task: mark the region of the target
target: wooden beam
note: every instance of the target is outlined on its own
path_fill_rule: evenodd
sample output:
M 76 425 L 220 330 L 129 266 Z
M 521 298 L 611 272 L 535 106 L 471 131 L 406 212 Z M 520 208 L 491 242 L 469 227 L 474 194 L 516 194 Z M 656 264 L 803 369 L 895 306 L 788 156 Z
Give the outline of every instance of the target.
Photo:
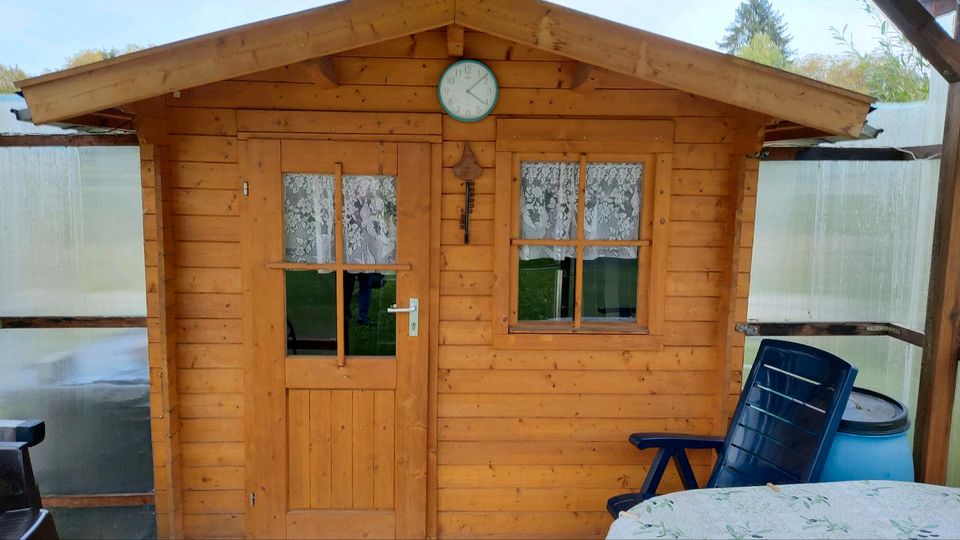
M 61 120 L 119 105 L 323 56 L 447 25 L 453 22 L 453 0 L 353 0 L 329 5 L 137 52 L 112 59 L 18 82 L 37 124 Z
M 52 317 L 48 316 L 42 317 L 7 317 L 0 317 L 0 329 L 26 329 L 31 328 L 35 329 L 70 328 L 133 328 L 138 327 L 142 328 L 147 326 L 146 317 Z
M 51 146 L 74 147 L 101 146 L 140 146 L 136 134 L 110 135 L 90 134 L 55 135 L 43 134 L 26 134 L 24 135 L 0 135 L 0 147 L 47 147 Z
M 957 0 L 919 0 L 923 6 L 934 18 L 957 10 L 958 6 Z
M 948 82 L 960 82 L 960 44 L 952 39 L 940 26 L 930 12 L 916 0 L 874 0 L 874 2 L 890 20 Z
M 949 84 L 936 210 L 925 331 L 927 340 L 922 359 L 915 424 L 914 450 L 917 481 L 942 485 L 946 480 L 951 419 L 956 386 L 958 354 L 960 350 L 960 287 L 960 218 L 960 119 L 960 81 Z M 960 16 L 955 22 L 954 35 L 960 37 Z
M 581 93 L 588 93 L 598 88 L 602 82 L 604 77 L 605 71 L 592 65 L 583 63 L 578 63 L 572 79 L 571 89 L 576 92 Z
M 446 32 L 448 56 L 455 57 L 462 57 L 464 53 L 464 27 L 456 24 L 447 25 Z
M 92 508 L 115 507 L 127 507 L 151 505 L 155 504 L 155 495 L 151 493 L 132 493 L 128 494 L 92 494 L 70 495 L 46 495 L 42 497 L 43 506 L 47 508 Z
M 936 159 L 940 157 L 942 150 L 942 145 L 921 146 L 900 148 L 886 147 L 867 148 L 860 147 L 768 147 L 763 149 L 760 154 L 760 161 L 908 161 L 913 160 Z
M 475 0 L 457 2 L 455 18 L 458 24 L 619 73 L 637 77 L 781 119 L 789 120 L 834 134 L 855 137 L 859 135 L 873 98 L 768 67 L 595 17 L 539 0 Z
M 894 338 L 919 347 L 923 347 L 924 341 L 924 334 L 892 323 L 876 322 L 750 322 L 736 324 L 736 331 L 749 336 L 885 336 Z

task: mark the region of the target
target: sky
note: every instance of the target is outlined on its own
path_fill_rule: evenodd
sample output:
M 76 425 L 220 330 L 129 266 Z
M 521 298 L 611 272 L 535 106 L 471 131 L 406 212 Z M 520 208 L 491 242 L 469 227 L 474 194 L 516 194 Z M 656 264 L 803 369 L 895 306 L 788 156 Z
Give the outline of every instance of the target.
M 108 0 L 0 0 L 0 14 L 4 26 L 0 34 L 0 64 L 18 66 L 33 75 L 62 67 L 66 58 L 81 50 L 89 48 L 122 48 L 130 43 L 161 45 L 169 42 L 330 3 L 323 0 Z M 559 4 L 705 47 L 715 49 L 727 26 L 733 19 L 739 0 L 553 0 Z M 793 38 L 792 46 L 801 56 L 810 53 L 834 54 L 843 52 L 843 47 L 836 44 L 828 28 L 848 26 L 860 50 L 870 50 L 878 33 L 862 7 L 862 0 L 770 0 L 775 8 L 782 13 Z

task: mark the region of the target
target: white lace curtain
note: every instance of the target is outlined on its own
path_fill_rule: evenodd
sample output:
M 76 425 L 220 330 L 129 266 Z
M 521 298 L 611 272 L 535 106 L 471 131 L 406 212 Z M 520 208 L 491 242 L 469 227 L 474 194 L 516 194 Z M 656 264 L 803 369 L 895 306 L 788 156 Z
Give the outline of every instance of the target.
M 350 264 L 392 264 L 396 262 L 396 226 L 397 214 L 395 178 L 391 176 L 343 175 L 343 214 L 344 262 Z M 289 262 L 314 263 L 322 264 L 335 262 L 335 232 L 334 175 L 289 173 L 284 175 L 284 236 L 285 260 Z
M 521 163 L 521 192 L 520 197 L 521 239 L 549 239 L 568 240 L 577 238 L 577 222 L 579 171 L 579 162 L 527 161 Z M 584 233 L 586 240 L 638 240 L 642 193 L 643 168 L 641 163 L 587 163 L 587 179 L 585 200 Z M 567 246 L 525 246 L 520 247 L 520 259 L 550 258 L 557 260 L 575 256 L 575 248 Z M 592 246 L 584 249 L 584 259 L 591 260 L 601 257 L 634 259 L 638 256 L 636 246 Z

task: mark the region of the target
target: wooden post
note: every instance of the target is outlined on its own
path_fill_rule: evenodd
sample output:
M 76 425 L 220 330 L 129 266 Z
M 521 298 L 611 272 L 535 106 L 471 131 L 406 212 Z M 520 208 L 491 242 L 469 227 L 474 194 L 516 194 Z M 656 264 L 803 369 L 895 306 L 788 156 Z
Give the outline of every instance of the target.
M 960 241 L 960 190 L 957 185 L 960 180 L 958 165 L 960 150 L 960 82 L 954 82 L 949 85 L 936 212 L 925 332 L 926 342 L 922 359 L 915 425 L 914 453 L 917 480 L 927 483 L 944 484 L 946 479 L 951 418 L 956 387 L 958 348 L 960 341 Z M 960 16 L 954 29 L 954 37 L 960 33 Z

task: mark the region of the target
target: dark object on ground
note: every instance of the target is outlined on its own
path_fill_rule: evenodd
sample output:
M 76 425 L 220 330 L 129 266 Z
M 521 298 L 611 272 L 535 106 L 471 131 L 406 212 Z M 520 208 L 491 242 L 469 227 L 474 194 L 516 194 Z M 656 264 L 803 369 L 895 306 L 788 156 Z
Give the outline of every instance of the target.
M 44 422 L 36 420 L 25 421 L 13 420 L 0 420 L 0 540 L 16 539 L 45 540 L 57 540 L 58 536 L 52 516 L 43 508 L 38 487 L 35 480 L 29 456 L 28 447 L 41 443 L 45 433 Z

